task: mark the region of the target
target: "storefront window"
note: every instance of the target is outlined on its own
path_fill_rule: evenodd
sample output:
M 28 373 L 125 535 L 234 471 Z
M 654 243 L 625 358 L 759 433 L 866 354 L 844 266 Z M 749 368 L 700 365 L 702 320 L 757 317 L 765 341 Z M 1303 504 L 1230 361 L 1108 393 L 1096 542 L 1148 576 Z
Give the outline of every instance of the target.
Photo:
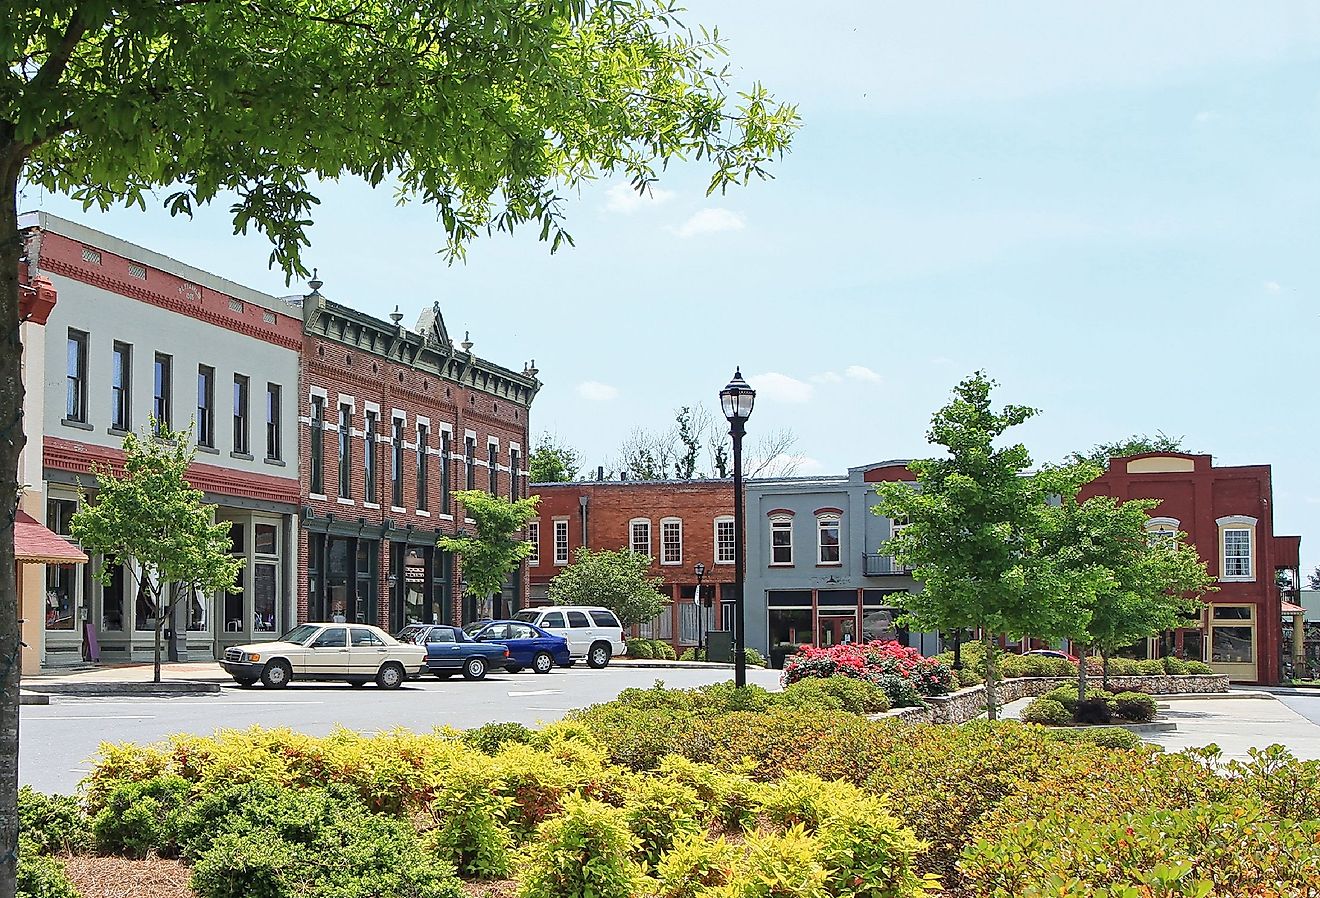
M 103 631 L 117 632 L 124 630 L 124 601 L 130 579 L 124 566 L 115 563 L 114 558 L 106 558 L 102 564 L 111 568 L 111 583 L 102 588 L 102 604 L 101 627 Z
M 135 629 L 139 631 L 150 631 L 155 627 L 156 606 L 147 587 L 146 577 L 142 576 L 139 580 L 136 596 L 135 607 Z
M 270 524 L 259 524 L 254 524 L 254 550 L 256 554 L 267 555 L 277 555 L 277 526 Z
M 208 628 L 207 602 L 197 589 L 192 589 L 187 601 L 187 614 L 186 629 L 191 632 L 205 632 Z
M 277 564 L 258 563 L 254 566 L 253 587 L 253 627 L 255 632 L 268 633 L 277 631 L 276 611 L 277 603 Z
M 405 584 L 403 618 L 403 624 L 430 622 L 427 615 L 428 605 L 425 592 L 427 577 L 425 557 L 421 548 L 413 548 L 408 551 L 404 566 L 404 578 Z
M 357 623 L 375 624 L 377 620 L 376 601 L 376 586 L 377 556 L 379 549 L 379 543 L 371 540 L 358 540 L 356 567 L 357 584 L 356 603 L 356 613 L 351 620 Z
M 1229 627 L 1217 626 L 1213 628 L 1212 647 L 1212 661 L 1217 663 L 1250 664 L 1254 663 L 1251 627 Z
M 74 567 L 50 565 L 46 567 L 46 630 L 51 631 L 73 631 L 76 627 L 78 594 L 76 573 Z M 77 510 L 77 502 L 73 500 L 50 498 L 47 503 L 47 525 L 53 532 L 67 537 L 71 536 L 71 521 Z

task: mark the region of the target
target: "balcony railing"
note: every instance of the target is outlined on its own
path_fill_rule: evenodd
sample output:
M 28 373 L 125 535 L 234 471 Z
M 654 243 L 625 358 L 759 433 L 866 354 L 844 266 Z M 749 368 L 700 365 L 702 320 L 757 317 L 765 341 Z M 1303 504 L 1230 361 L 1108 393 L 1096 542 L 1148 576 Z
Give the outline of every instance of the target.
M 865 553 L 863 557 L 863 576 L 905 576 L 911 574 L 911 568 L 898 564 L 893 556 L 876 553 Z

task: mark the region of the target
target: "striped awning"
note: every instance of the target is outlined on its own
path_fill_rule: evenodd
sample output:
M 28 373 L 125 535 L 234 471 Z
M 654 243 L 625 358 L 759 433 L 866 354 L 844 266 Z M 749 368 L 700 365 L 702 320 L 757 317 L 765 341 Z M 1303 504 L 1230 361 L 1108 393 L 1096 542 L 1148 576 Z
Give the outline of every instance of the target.
M 21 564 L 32 563 L 61 565 L 86 563 L 89 557 L 79 548 L 50 530 L 26 513 L 20 510 L 16 518 L 14 532 L 16 561 Z

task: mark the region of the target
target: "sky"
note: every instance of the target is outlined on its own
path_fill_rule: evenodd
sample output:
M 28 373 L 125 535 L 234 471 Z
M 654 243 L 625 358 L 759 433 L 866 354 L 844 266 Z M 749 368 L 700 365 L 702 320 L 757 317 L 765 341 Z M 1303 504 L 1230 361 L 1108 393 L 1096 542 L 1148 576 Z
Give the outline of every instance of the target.
M 924 454 L 928 419 L 961 378 L 980 368 L 1001 383 L 997 398 L 1043 410 L 1017 433 L 1040 462 L 1134 433 L 1163 431 L 1222 464 L 1273 464 L 1276 533 L 1301 533 L 1305 569 L 1320 563 L 1320 476 L 1314 408 L 1320 206 L 1320 5 L 1304 2 L 1006 2 L 992 4 L 688 0 L 686 22 L 720 26 L 739 86 L 758 80 L 799 107 L 804 124 L 771 180 L 707 199 L 708 171 L 696 163 L 671 168 L 652 197 L 638 198 L 624 183 L 600 182 L 572 198 L 567 220 L 578 245 L 553 255 L 529 233 L 480 241 L 453 267 L 437 253 L 443 238 L 432 211 L 350 181 L 323 185 L 306 261 L 318 267 L 326 296 L 383 317 L 398 304 L 408 321 L 437 300 L 453 335 L 469 332 L 477 354 L 517 370 L 534 358 L 544 385 L 532 409 L 532 426 L 578 448 L 589 469 L 609 461 L 634 427 L 666 428 L 679 405 L 710 405 L 738 365 L 759 393 L 747 438 L 791 427 L 801 474 L 842 473 L 852 465 Z M 223 201 L 189 221 L 171 218 L 161 207 L 87 214 L 67 199 L 28 189 L 21 207 L 47 209 L 276 296 L 307 289 L 266 268 L 270 248 L 260 236 L 234 237 Z

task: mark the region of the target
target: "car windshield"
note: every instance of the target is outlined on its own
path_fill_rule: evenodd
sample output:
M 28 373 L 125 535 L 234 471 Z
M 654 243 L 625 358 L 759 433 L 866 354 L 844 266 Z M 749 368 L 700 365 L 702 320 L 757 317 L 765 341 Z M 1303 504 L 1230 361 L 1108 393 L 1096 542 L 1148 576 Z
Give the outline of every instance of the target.
M 287 633 L 283 636 L 281 641 L 299 645 L 307 645 L 318 631 L 320 627 L 308 624 L 304 624 L 297 627 Z
M 531 623 L 535 621 L 539 613 L 538 609 L 528 609 L 519 612 L 515 615 L 515 619 Z
M 422 626 L 411 625 L 404 628 L 397 636 L 398 640 L 405 643 L 416 644 L 420 642 L 423 635 L 430 629 Z
M 476 621 L 478 622 L 473 622 L 463 627 L 463 632 L 469 636 L 473 636 L 490 625 L 490 621 Z

